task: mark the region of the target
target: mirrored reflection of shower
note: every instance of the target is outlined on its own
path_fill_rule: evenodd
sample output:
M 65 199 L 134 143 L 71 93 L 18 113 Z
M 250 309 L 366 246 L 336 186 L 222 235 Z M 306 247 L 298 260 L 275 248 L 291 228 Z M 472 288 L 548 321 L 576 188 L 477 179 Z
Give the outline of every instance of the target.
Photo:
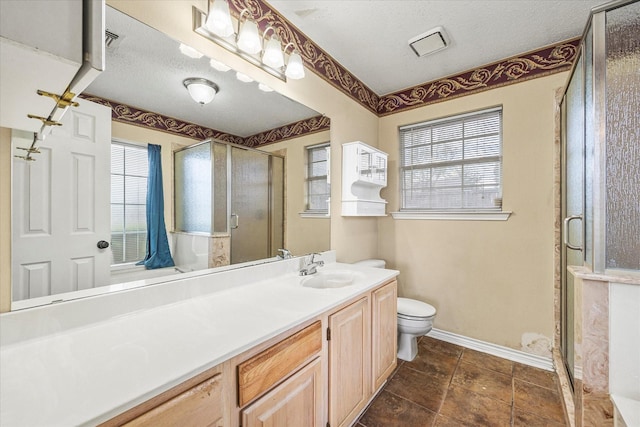
M 208 140 L 174 152 L 174 180 L 175 228 L 174 249 L 175 255 L 183 264 L 206 268 L 273 257 L 277 254 L 277 249 L 283 247 L 284 221 L 284 158 L 270 153 L 222 142 Z

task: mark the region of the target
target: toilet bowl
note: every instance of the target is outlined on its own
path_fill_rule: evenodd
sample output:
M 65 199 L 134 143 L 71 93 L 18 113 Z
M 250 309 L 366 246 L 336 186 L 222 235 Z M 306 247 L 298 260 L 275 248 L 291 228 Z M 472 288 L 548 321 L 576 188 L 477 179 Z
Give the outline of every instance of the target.
M 411 361 L 416 357 L 418 349 L 417 342 L 417 338 L 426 334 L 431 331 L 436 313 L 436 309 L 429 304 L 417 300 L 399 297 L 397 303 L 398 345 L 398 358 L 407 361 Z
M 429 304 L 417 300 L 398 297 L 397 302 L 398 347 L 397 357 L 402 360 L 411 361 L 416 357 L 418 349 L 417 342 L 417 338 L 426 334 L 431 331 L 436 313 L 436 309 Z M 386 264 L 384 260 L 374 259 L 369 259 L 357 262 L 355 264 L 369 267 L 384 268 Z

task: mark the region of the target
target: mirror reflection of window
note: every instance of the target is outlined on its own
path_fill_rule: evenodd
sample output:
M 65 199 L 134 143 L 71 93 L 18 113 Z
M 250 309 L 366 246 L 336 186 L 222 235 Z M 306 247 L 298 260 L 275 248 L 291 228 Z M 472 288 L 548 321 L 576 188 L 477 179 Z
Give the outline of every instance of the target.
M 148 155 L 146 146 L 141 146 L 113 141 L 111 148 L 111 237 L 112 265 L 134 263 L 145 258 L 147 229 L 146 218 L 146 203 L 148 168 Z
M 330 185 L 328 177 L 330 150 L 328 142 L 327 143 L 307 147 L 307 174 L 306 183 L 307 197 L 306 212 L 322 214 L 320 213 L 328 214 L 330 191 Z

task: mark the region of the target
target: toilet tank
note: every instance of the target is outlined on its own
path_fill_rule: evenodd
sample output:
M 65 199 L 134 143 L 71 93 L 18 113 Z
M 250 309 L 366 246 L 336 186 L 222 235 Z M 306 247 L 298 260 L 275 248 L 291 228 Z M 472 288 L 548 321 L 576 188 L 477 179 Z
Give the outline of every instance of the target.
M 385 260 L 377 259 L 366 259 L 354 263 L 354 265 L 358 265 L 363 266 L 377 268 L 385 268 L 386 264 Z

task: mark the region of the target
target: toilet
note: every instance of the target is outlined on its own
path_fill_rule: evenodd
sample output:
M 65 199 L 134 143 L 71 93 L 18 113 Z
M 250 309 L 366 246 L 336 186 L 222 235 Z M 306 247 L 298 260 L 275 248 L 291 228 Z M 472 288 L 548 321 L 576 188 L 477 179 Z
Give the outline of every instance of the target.
M 399 297 L 397 301 L 398 348 L 397 358 L 406 361 L 412 361 L 416 356 L 418 351 L 417 338 L 426 334 L 431 331 L 436 313 L 436 309 L 432 306 L 424 302 L 412 299 Z M 377 268 L 384 268 L 386 264 L 384 260 L 374 259 L 368 259 L 354 263 L 358 265 Z

